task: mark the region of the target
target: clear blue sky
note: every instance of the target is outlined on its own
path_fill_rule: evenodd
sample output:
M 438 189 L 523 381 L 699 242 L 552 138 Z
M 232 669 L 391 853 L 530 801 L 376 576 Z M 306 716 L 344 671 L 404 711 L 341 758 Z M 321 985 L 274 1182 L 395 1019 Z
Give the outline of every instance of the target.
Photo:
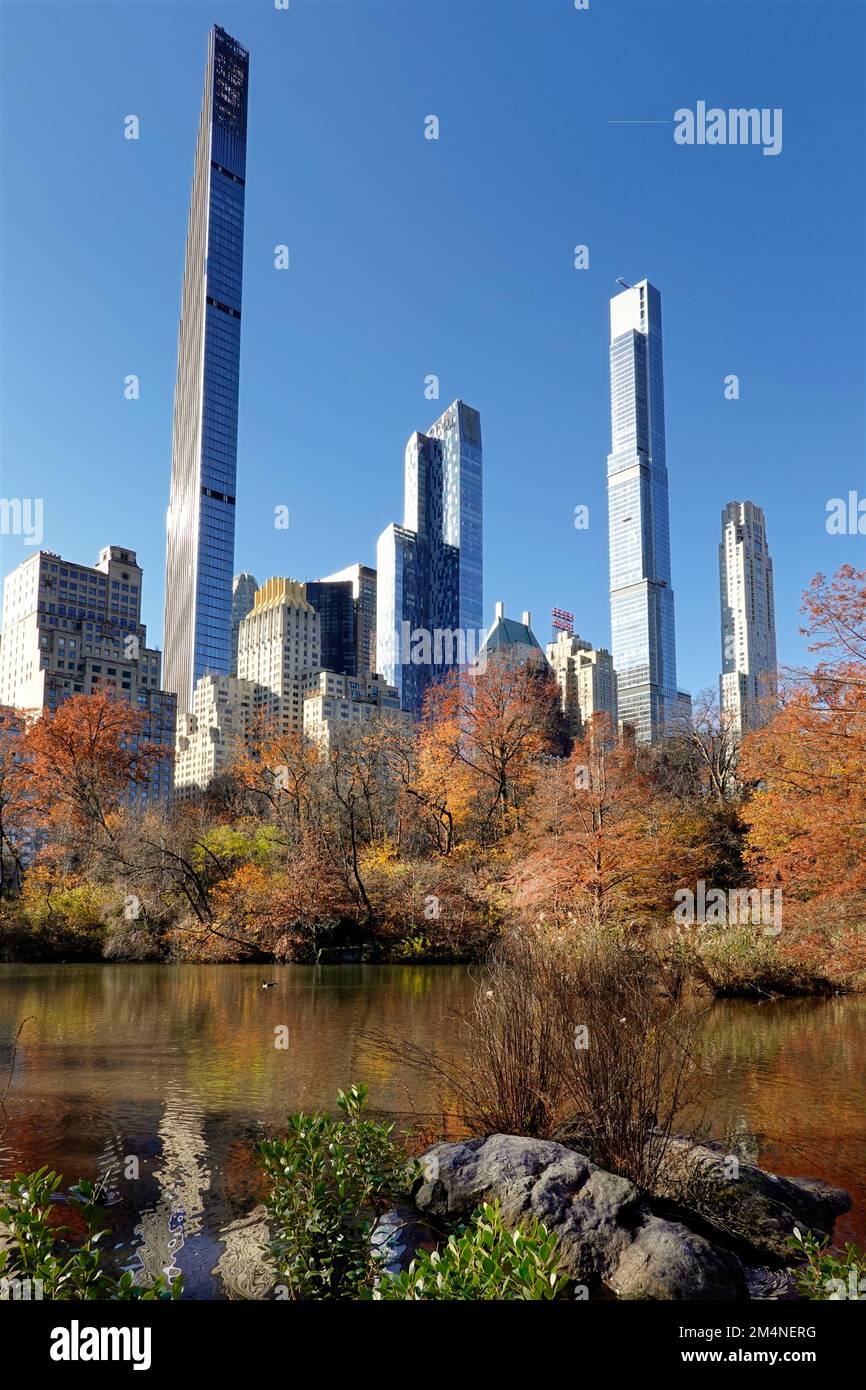
M 480 0 L 293 0 L 285 13 L 268 1 L 3 3 L 3 495 L 45 498 L 45 547 L 91 564 L 104 543 L 134 546 L 144 567 L 144 608 L 151 638 L 161 645 L 164 536 L 183 248 L 208 27 L 218 21 L 251 50 L 236 567 L 309 579 L 356 561 L 374 563 L 376 535 L 401 514 L 404 441 L 458 395 L 481 411 L 485 460 L 485 611 L 502 597 L 512 615 L 530 607 L 540 640 L 547 639 L 551 605 L 575 610 L 579 630 L 597 645 L 609 643 L 605 459 L 609 448 L 608 303 L 616 277 L 651 279 L 663 293 L 670 497 L 680 685 L 695 691 L 717 682 L 719 663 L 717 547 L 722 504 L 746 497 L 764 505 L 775 566 L 780 660 L 800 660 L 799 595 L 815 571 L 866 560 L 864 539 L 826 534 L 826 501 L 856 488 L 864 496 L 864 5 L 857 3 L 640 3 Z M 673 111 L 703 98 L 709 105 L 783 108 L 783 153 L 772 158 L 751 147 L 677 147 Z M 3 537 L 4 573 L 29 553 L 18 537 Z M 273 269 L 274 244 L 290 245 L 291 270 Z M 590 246 L 590 270 L 572 269 L 574 244 Z M 125 115 L 140 116 L 141 140 L 123 140 Z M 440 376 L 441 402 L 424 400 L 424 378 Z M 126 374 L 140 376 L 140 400 L 123 399 Z M 740 376 L 740 400 L 723 399 L 726 374 Z M 590 506 L 590 530 L 573 529 L 576 505 Z M 439 142 L 422 138 L 427 114 L 441 121 Z M 273 528 L 275 505 L 291 509 L 290 530 Z

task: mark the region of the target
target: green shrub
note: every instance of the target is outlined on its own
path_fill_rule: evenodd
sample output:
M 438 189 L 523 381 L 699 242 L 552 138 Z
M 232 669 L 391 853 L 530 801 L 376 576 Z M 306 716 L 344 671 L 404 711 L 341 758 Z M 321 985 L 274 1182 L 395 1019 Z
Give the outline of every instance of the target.
M 100 1188 L 82 1180 L 65 1195 L 68 1202 L 76 1210 L 86 1232 L 80 1241 L 68 1238 L 69 1228 L 50 1221 L 51 1209 L 60 1199 L 57 1194 L 62 1178 L 45 1166 L 30 1174 L 19 1173 L 0 1184 L 0 1242 L 6 1247 L 0 1250 L 0 1297 L 7 1297 L 15 1285 L 30 1289 L 30 1295 L 50 1300 L 161 1300 L 181 1298 L 182 1276 L 170 1283 L 163 1274 L 146 1287 L 135 1285 L 130 1271 L 116 1277 L 102 1267 L 102 1253 L 97 1244 L 107 1232 L 102 1224 L 104 1217 Z
M 511 1232 L 503 1227 L 498 1203 L 486 1204 L 472 1215 L 469 1226 L 460 1226 L 441 1249 L 432 1253 L 419 1252 L 406 1272 L 395 1276 L 382 1276 L 375 1288 L 366 1291 L 364 1296 L 378 1301 L 487 1300 L 555 1300 L 567 1296 L 570 1281 L 557 1270 L 555 1238 L 541 1221 L 534 1217 L 527 1228 Z
M 866 1254 L 850 1243 L 846 1244 L 841 1259 L 828 1250 L 829 1238 L 818 1239 L 811 1232 L 803 1234 L 795 1227 L 794 1234 L 788 1242 L 792 1249 L 805 1258 L 805 1264 L 792 1270 L 800 1295 L 804 1298 L 812 1300 L 841 1301 L 866 1301 Z
M 276 1271 L 292 1300 L 337 1300 L 358 1298 L 362 1287 L 372 1279 L 376 1263 L 370 1239 L 381 1217 L 408 1183 L 406 1157 L 392 1137 L 393 1126 L 362 1118 L 368 1091 L 364 1085 L 354 1085 L 337 1095 L 344 1118 L 336 1121 L 321 1113 L 291 1115 L 286 1138 L 259 1145 L 273 1189 L 266 1202 L 271 1234 L 269 1248 Z

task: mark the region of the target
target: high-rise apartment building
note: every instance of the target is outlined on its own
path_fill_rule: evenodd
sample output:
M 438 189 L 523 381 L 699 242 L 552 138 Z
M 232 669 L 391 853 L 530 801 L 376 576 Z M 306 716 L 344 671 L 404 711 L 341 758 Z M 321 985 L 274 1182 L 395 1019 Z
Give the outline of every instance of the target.
M 31 712 L 54 712 L 68 696 L 106 692 L 124 699 L 145 715 L 141 737 L 171 750 L 174 746 L 176 703 L 174 694 L 161 689 L 161 652 L 147 646 L 145 625 L 141 621 L 142 570 L 132 549 L 107 545 L 93 567 L 71 562 L 52 552 L 40 551 L 30 556 L 4 579 L 3 638 L 0 648 L 0 704 Z M 172 789 L 172 764 L 170 756 L 153 767 L 148 784 L 129 789 L 132 800 L 167 800 Z
M 319 582 L 323 584 L 351 582 L 354 611 L 355 652 L 355 670 L 358 675 L 363 672 L 376 673 L 377 572 L 374 568 L 360 564 L 354 564 L 324 578 Z M 328 665 L 323 656 L 323 665 Z
M 183 281 L 173 425 L 172 477 L 168 512 L 164 636 L 166 686 L 177 693 L 180 709 L 190 710 L 195 683 L 204 672 L 227 674 L 231 668 L 232 592 L 235 522 L 237 432 L 249 57 L 245 49 L 217 25 L 210 31 L 203 100 L 195 157 Z
M 400 722 L 409 722 L 411 716 L 400 710 L 399 692 L 376 675 L 364 672 L 358 676 L 350 676 L 323 669 L 306 690 L 303 712 L 303 731 L 306 737 L 316 742 L 321 751 L 326 752 L 344 731 L 365 727 L 384 718 Z
M 403 710 L 419 715 L 426 690 L 447 671 L 472 660 L 485 636 L 482 621 L 482 454 L 479 412 L 456 400 L 425 434 L 413 433 L 405 450 L 405 496 L 403 525 L 391 524 L 380 536 L 377 547 L 377 669 L 399 691 Z
M 287 578 L 270 578 L 258 589 L 252 609 L 240 625 L 238 651 L 238 676 L 261 687 L 256 711 L 281 733 L 301 733 L 303 726 L 303 697 L 311 681 L 321 668 L 320 618 L 306 598 L 304 584 Z
M 671 580 L 668 494 L 665 436 L 661 303 L 659 291 L 646 280 L 615 295 L 610 302 L 610 354 L 612 445 L 608 460 L 609 540 L 613 664 L 617 674 L 619 721 L 632 725 L 639 741 L 655 740 L 684 706 L 677 693 L 674 608 Z
M 459 553 L 458 604 L 458 624 L 464 633 L 481 631 L 484 624 L 483 601 L 482 451 L 480 414 L 459 400 L 452 403 L 427 431 L 429 438 L 440 440 L 442 447 L 442 539 L 445 544 L 456 547 Z
M 207 789 L 213 779 L 226 772 L 234 761 L 241 756 L 256 713 L 259 690 L 255 683 L 232 676 L 205 675 L 200 678 L 195 687 L 192 711 L 180 713 L 178 720 L 175 762 L 175 791 L 179 800 L 194 797 Z
M 720 703 L 735 732 L 741 734 L 760 723 L 773 699 L 777 672 L 777 664 L 772 560 L 769 554 L 763 510 L 754 503 L 731 501 L 722 511 L 722 537 L 719 548 L 722 666 L 720 681 Z
M 614 730 L 618 722 L 617 697 L 617 681 L 611 654 L 605 649 L 593 649 L 590 643 L 572 632 L 558 631 L 555 640 L 546 645 L 546 653 L 560 691 L 560 706 L 572 738 L 578 739 L 584 736 L 593 717 L 605 714 Z
M 239 629 L 241 622 L 251 610 L 258 588 L 258 584 L 254 576 L 246 571 L 234 576 L 232 587 L 232 649 L 231 674 L 236 674 L 237 668 L 237 654 Z

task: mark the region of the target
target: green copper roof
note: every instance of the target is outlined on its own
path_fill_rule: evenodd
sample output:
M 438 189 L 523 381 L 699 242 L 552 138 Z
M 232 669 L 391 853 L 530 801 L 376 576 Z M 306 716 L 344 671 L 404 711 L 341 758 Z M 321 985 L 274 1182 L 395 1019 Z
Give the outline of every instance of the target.
M 542 650 L 530 628 L 521 622 L 507 618 L 497 618 L 493 626 L 484 641 L 481 650 L 491 650 L 515 646 L 527 646 L 538 650 Z

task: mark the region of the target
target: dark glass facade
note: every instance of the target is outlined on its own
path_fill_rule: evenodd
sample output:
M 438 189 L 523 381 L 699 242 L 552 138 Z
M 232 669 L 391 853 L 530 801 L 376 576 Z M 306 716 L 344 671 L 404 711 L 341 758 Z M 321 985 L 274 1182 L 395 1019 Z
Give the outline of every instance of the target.
M 456 430 L 445 439 L 416 433 L 407 444 L 405 460 L 405 525 L 387 527 L 377 546 L 377 665 L 385 680 L 400 691 L 402 709 L 419 716 L 427 689 L 459 662 L 461 646 L 453 635 L 461 633 L 480 644 L 479 623 L 467 628 L 461 623 L 461 612 L 474 616 L 474 594 L 468 595 L 461 611 L 462 550 L 446 540 L 446 534 L 453 534 L 460 495 L 459 440 Z
M 321 664 L 323 669 L 348 676 L 357 676 L 356 612 L 352 581 L 311 581 L 305 585 L 307 600 L 320 616 Z
M 171 494 L 168 513 L 165 612 L 165 683 L 177 692 L 180 709 L 191 709 L 194 684 L 204 672 L 228 674 L 232 664 L 232 583 L 234 552 L 237 439 L 249 54 L 218 25 L 211 31 L 188 226 L 180 324 L 177 381 L 175 395 Z

